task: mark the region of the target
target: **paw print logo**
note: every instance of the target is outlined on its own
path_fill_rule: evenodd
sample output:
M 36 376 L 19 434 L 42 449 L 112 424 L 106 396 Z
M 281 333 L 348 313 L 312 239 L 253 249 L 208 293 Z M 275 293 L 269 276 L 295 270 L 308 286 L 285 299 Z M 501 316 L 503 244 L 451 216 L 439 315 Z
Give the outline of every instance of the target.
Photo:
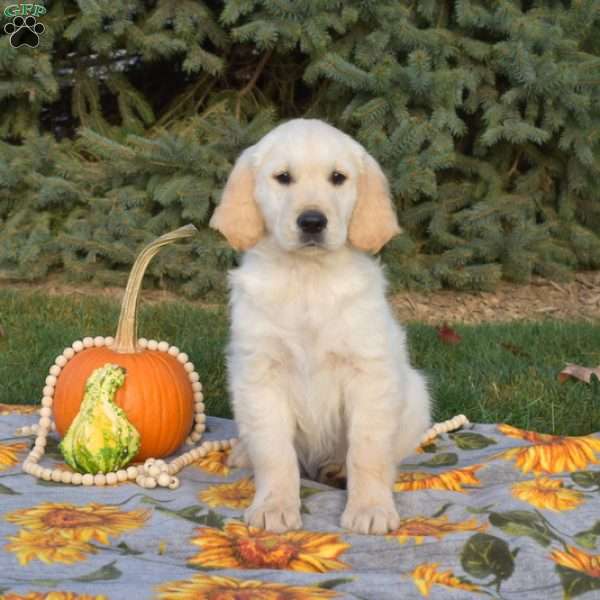
M 10 36 L 10 43 L 12 47 L 17 48 L 23 46 L 27 46 L 31 48 L 36 48 L 39 43 L 39 37 L 45 30 L 43 23 L 38 23 L 36 18 L 30 15 L 25 18 L 18 16 L 14 17 L 12 21 L 4 25 L 4 32 Z

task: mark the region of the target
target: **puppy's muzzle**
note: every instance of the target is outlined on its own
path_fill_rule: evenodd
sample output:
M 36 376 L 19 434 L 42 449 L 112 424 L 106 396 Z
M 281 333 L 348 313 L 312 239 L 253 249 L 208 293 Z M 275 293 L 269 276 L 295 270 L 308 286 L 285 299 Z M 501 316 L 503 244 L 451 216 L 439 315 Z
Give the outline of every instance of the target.
M 314 210 L 308 210 L 301 213 L 298 217 L 297 224 L 302 233 L 310 236 L 319 234 L 327 227 L 327 218 L 322 212 Z

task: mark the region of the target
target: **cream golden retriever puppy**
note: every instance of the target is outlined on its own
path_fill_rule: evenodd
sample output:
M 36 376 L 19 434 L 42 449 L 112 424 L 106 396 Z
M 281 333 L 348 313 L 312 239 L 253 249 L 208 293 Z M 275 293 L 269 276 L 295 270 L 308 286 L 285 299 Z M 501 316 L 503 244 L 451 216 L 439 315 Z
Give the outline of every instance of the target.
M 413 451 L 430 423 L 430 403 L 425 378 L 409 364 L 404 329 L 396 322 L 385 297 L 386 281 L 379 262 L 368 254 L 375 253 L 400 230 L 389 196 L 387 181 L 376 161 L 352 138 L 320 120 L 295 119 L 275 128 L 255 145 L 244 151 L 235 164 L 210 225 L 221 232 L 234 248 L 245 251 L 240 267 L 230 272 L 231 335 L 227 355 L 229 385 L 240 441 L 230 459 L 234 466 L 251 466 L 254 471 L 256 494 L 244 517 L 248 524 L 277 532 L 301 527 L 299 488 L 301 467 L 310 478 L 329 463 L 345 463 L 349 495 L 341 520 L 342 526 L 355 532 L 383 534 L 399 526 L 399 519 L 392 492 L 397 463 Z

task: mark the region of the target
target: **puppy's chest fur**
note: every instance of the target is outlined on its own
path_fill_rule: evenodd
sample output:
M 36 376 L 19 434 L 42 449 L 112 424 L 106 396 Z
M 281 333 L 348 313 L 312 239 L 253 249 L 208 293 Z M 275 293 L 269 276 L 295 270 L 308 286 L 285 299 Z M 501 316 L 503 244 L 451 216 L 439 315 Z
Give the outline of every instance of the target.
M 232 274 L 233 294 L 237 296 L 233 304 L 239 308 L 246 304 L 245 314 L 248 319 L 255 318 L 258 323 L 253 342 L 257 348 L 275 348 L 276 367 L 285 374 L 287 400 L 292 409 L 296 423 L 295 446 L 301 463 L 310 476 L 314 477 L 320 467 L 330 462 L 343 462 L 347 446 L 345 430 L 344 384 L 362 360 L 357 350 L 361 345 L 360 337 L 365 335 L 369 327 L 369 307 L 365 305 L 362 327 L 357 324 L 364 288 L 377 283 L 369 280 L 369 265 L 362 265 L 364 271 L 354 263 L 341 256 L 337 264 L 331 265 L 332 257 L 328 257 L 329 263 L 323 264 L 310 260 L 268 262 L 256 270 L 255 265 L 246 270 L 242 267 Z M 244 336 L 248 335 L 247 323 L 243 322 Z M 233 325 L 235 338 L 236 319 L 234 314 Z

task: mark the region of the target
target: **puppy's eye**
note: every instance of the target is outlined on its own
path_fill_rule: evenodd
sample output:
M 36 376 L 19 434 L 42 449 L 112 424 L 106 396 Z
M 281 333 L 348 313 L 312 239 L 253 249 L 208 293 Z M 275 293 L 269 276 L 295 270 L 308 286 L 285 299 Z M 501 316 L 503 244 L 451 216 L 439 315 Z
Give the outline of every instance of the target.
M 292 177 L 290 173 L 286 171 L 274 175 L 274 177 L 280 184 L 285 185 L 290 185 L 293 181 Z
M 333 171 L 331 174 L 329 179 L 332 184 L 336 186 L 339 186 L 343 184 L 347 178 L 344 174 L 338 171 Z

